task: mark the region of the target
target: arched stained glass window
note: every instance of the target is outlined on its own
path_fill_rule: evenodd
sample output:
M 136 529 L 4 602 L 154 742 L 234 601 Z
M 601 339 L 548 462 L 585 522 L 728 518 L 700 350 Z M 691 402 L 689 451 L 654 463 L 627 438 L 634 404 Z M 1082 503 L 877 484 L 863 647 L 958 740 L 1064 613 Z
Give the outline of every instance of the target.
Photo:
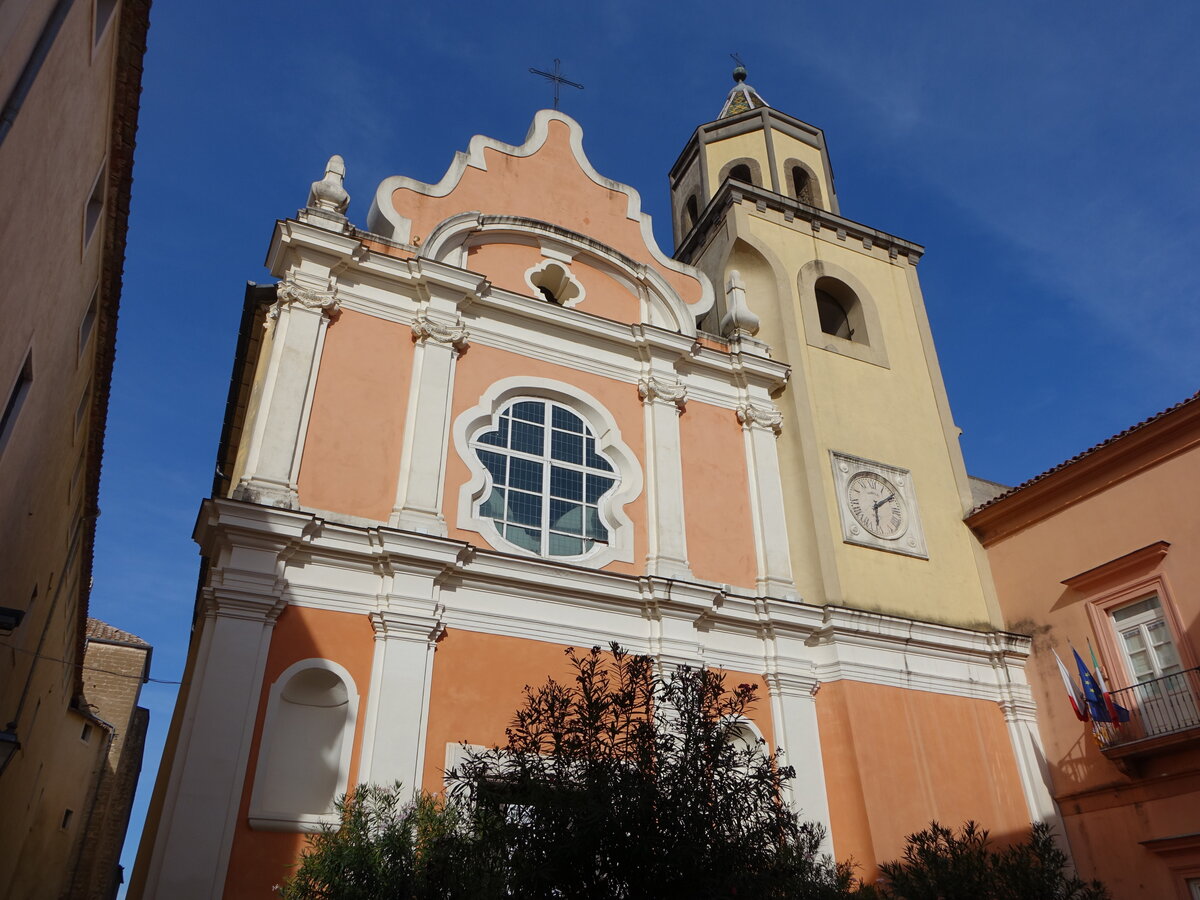
M 603 498 L 618 484 L 618 475 L 611 461 L 596 449 L 595 435 L 581 417 L 567 407 L 549 400 L 522 399 L 505 406 L 492 428 L 475 436 L 470 445 L 489 474 L 489 488 L 479 502 L 478 516 L 491 519 L 500 535 L 509 543 L 545 557 L 572 557 L 588 553 L 596 544 L 608 543 L 610 536 L 601 511 Z

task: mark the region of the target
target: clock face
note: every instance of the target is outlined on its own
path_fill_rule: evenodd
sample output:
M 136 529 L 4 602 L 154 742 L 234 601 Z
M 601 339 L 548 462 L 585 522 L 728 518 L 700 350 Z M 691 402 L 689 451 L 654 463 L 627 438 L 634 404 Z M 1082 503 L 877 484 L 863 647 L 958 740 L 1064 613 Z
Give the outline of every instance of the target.
M 902 494 L 892 483 L 882 476 L 871 472 L 859 472 L 852 476 L 846 485 L 845 491 L 848 507 L 856 522 L 872 535 L 885 540 L 895 540 L 902 536 L 908 527 L 908 514 Z

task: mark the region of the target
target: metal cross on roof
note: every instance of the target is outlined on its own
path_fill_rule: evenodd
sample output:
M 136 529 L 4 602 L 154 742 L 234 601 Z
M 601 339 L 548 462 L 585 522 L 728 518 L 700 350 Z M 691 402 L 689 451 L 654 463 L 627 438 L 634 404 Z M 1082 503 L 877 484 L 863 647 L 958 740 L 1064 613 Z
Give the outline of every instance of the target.
M 557 110 L 559 106 L 559 102 L 560 86 L 564 84 L 579 89 L 584 89 L 583 85 L 567 79 L 561 75 L 561 60 L 556 58 L 554 61 L 554 72 L 548 72 L 531 67 L 528 72 L 538 75 L 547 79 L 554 83 L 554 95 L 553 108 Z

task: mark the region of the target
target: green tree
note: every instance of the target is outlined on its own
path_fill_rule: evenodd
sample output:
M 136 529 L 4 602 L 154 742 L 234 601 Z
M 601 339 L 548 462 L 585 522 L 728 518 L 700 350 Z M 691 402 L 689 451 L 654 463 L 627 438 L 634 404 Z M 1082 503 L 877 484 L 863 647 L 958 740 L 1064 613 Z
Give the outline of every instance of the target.
M 727 688 L 722 674 L 683 666 L 662 675 L 650 657 L 629 654 L 614 643 L 609 650 L 567 651 L 574 678 L 526 689 L 524 702 L 506 733 L 506 745 L 472 755 L 449 776 L 452 797 L 477 811 L 478 859 L 491 860 L 505 896 L 614 900 L 629 898 L 821 898 L 842 896 L 850 882 L 849 870 L 819 853 L 822 827 L 799 821 L 786 803 L 786 789 L 795 772 L 750 735 L 746 715 L 758 698 L 752 685 Z
M 309 839 L 295 874 L 277 893 L 285 900 L 422 900 L 447 897 L 484 899 L 499 896 L 485 878 L 490 866 L 476 864 L 469 819 L 444 798 L 422 794 L 414 798 L 398 783 L 393 786 L 361 785 L 337 801 L 336 810 L 340 823 L 337 828 L 327 826 Z
M 1043 823 L 1034 824 L 1029 839 L 998 850 L 990 849 L 988 831 L 969 820 L 957 833 L 933 821 L 926 830 L 908 836 L 902 859 L 880 865 L 882 876 L 878 882 L 862 891 L 863 900 L 1038 900 L 1107 900 L 1109 893 L 1099 881 L 1086 882 L 1067 870 L 1068 859 L 1055 843 L 1049 826 Z

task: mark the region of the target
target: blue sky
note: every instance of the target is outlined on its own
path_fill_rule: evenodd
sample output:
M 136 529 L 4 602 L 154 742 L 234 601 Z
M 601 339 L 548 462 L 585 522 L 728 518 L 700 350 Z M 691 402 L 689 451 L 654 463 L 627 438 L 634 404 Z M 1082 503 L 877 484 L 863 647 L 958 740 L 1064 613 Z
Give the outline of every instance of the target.
M 101 496 L 92 613 L 153 643 L 155 678 L 181 678 L 199 562 L 190 534 L 201 501 L 210 489 L 245 280 L 270 281 L 262 263 L 274 220 L 295 214 L 331 152 L 346 157 L 351 220 L 363 226 L 376 184 L 394 173 L 435 181 L 476 132 L 519 144 L 536 110 L 551 103 L 549 86 L 526 71 L 562 58 L 565 74 L 587 87 L 564 90 L 563 109 L 583 124 L 586 150 L 599 172 L 638 188 L 664 248 L 671 252 L 666 172 L 695 127 L 717 115 L 730 84 L 731 50 L 744 57 L 752 83 L 773 106 L 826 130 L 843 215 L 928 247 L 919 269 L 943 371 L 971 473 L 1007 483 L 1018 483 L 1197 390 L 1196 338 L 1200 330 L 1200 181 L 1197 177 L 1200 5 L 1181 1 L 1142 6 L 1108 0 L 999 3 L 649 3 L 363 4 L 158 2 L 152 12 L 136 161 L 134 193 Z M 151 683 L 142 694 L 152 713 L 145 768 L 124 861 L 130 868 L 176 688 Z

